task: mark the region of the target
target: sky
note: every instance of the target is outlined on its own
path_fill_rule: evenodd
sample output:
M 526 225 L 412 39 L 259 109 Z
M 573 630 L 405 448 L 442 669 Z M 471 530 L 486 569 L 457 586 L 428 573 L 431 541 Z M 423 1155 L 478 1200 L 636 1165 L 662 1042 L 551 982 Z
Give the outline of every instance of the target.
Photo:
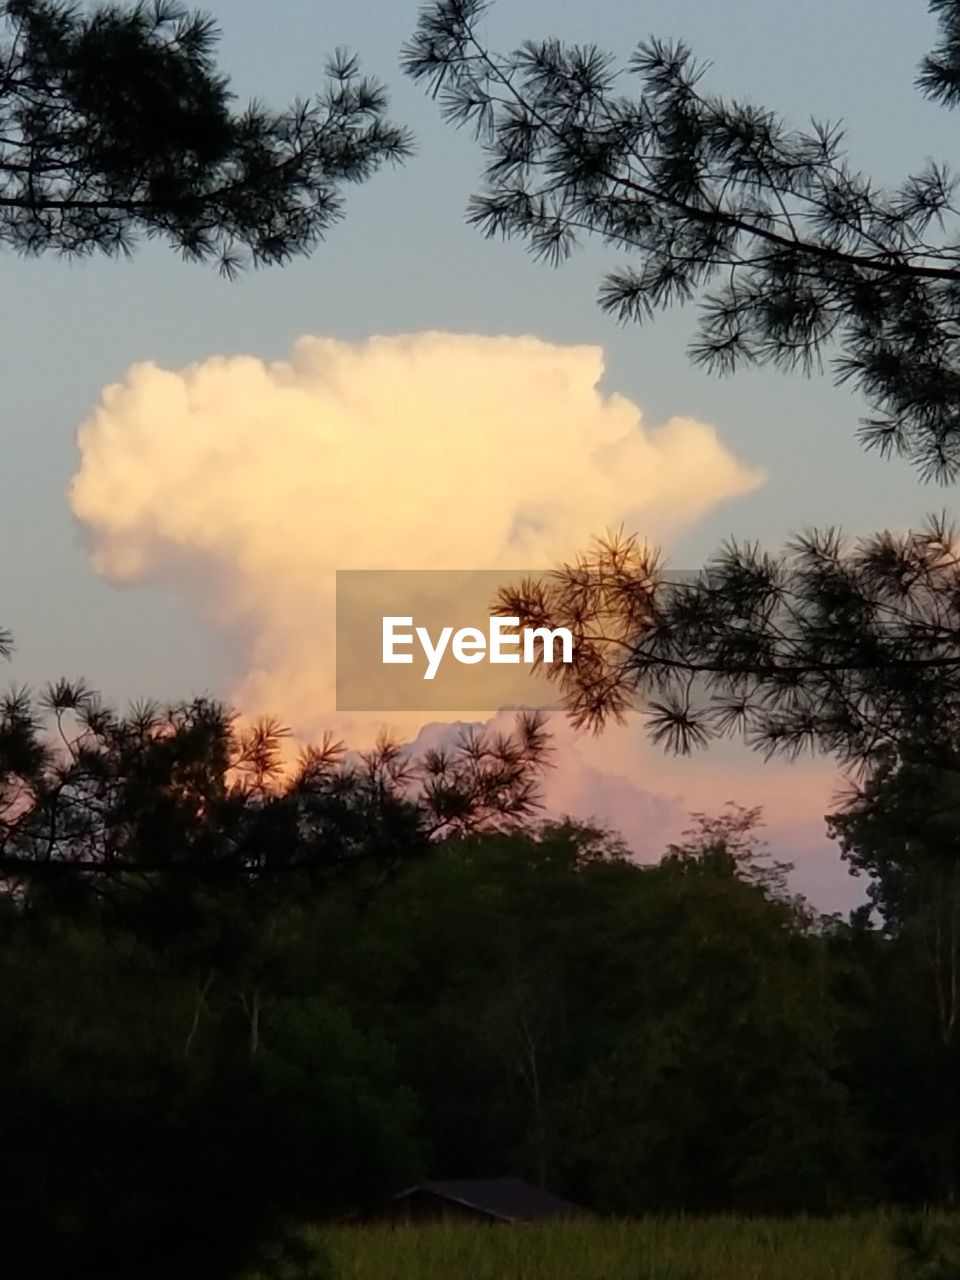
M 132 261 L 3 258 L 0 314 L 2 619 L 18 643 L 9 678 L 20 685 L 82 674 L 112 702 L 213 692 L 252 714 L 273 709 L 307 737 L 327 721 L 331 575 L 337 567 L 486 567 L 505 551 L 505 531 L 535 503 L 546 532 L 520 562 L 573 555 L 586 537 L 620 521 L 663 546 L 674 568 L 694 568 L 728 535 L 777 547 L 795 530 L 837 524 L 854 534 L 909 525 L 954 503 L 952 492 L 923 484 L 907 464 L 864 455 L 854 437 L 862 403 L 827 380 L 752 371 L 722 381 L 690 366 L 685 353 L 694 313 L 675 310 L 646 327 L 620 327 L 596 307 L 597 285 L 613 254 L 589 245 L 558 271 L 532 261 L 518 245 L 485 241 L 462 220 L 481 160 L 473 141 L 444 124 L 425 93 L 398 73 L 398 52 L 417 19 L 414 0 L 224 1 L 206 6 L 223 27 L 219 58 L 239 96 L 278 105 L 320 86 L 324 55 L 344 45 L 390 87 L 392 116 L 417 134 L 416 157 L 348 193 L 346 217 L 311 258 L 226 283 L 211 266 L 185 265 L 163 244 L 145 245 Z M 851 155 L 878 179 L 896 181 L 929 157 L 950 159 L 955 120 L 914 92 L 913 75 L 936 30 L 922 0 L 748 0 L 575 4 L 567 0 L 499 0 L 486 23 L 494 47 L 546 35 L 596 43 L 624 56 L 644 36 L 684 37 L 711 67 L 710 89 L 762 103 L 802 126 L 813 116 L 844 121 Z M 836 777 L 826 762 L 765 765 L 729 746 L 683 762 L 657 755 L 635 724 L 586 742 L 561 725 L 548 798 L 553 808 L 614 822 L 644 857 L 678 834 L 688 810 L 763 803 L 774 850 L 796 861 L 795 884 L 823 908 L 848 907 L 860 897 L 822 831 Z M 629 465 L 608 466 L 596 439 Z M 438 730 L 412 722 L 401 726 L 410 737 Z

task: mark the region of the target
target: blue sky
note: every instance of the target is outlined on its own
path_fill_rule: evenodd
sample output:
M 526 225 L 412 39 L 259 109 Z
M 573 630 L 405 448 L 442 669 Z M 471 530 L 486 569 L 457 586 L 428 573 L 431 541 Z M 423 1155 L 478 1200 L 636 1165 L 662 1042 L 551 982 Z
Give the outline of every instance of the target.
M 485 242 L 461 218 L 481 159 L 471 140 L 442 123 L 433 104 L 397 71 L 399 48 L 415 25 L 414 0 L 223 1 L 206 6 L 222 24 L 221 60 L 242 99 L 254 95 L 276 106 L 319 85 L 325 53 L 345 44 L 391 87 L 392 114 L 416 131 L 418 152 L 403 170 L 387 171 L 348 195 L 347 217 L 312 259 L 226 283 L 209 267 L 183 265 L 165 246 L 147 245 L 132 262 L 4 259 L 0 343 L 3 377 L 0 536 L 5 553 L 2 619 L 18 640 L 13 678 L 26 682 L 83 673 L 112 699 L 223 690 L 225 657 L 216 638 L 179 601 L 160 589 L 117 590 L 95 576 L 69 512 L 65 491 L 77 463 L 74 432 L 102 391 L 138 359 L 175 367 L 218 353 L 281 357 L 303 332 L 348 339 L 432 329 L 485 334 L 530 334 L 561 343 L 596 343 L 607 351 L 606 387 L 636 399 L 653 422 L 678 413 L 711 421 L 737 457 L 769 474 L 762 489 L 717 509 L 671 548 L 675 565 L 693 567 L 727 534 L 776 545 L 795 528 L 838 523 L 855 532 L 916 523 L 927 511 L 953 507 L 952 491 L 921 484 L 907 464 L 866 457 L 853 438 L 862 407 L 856 396 L 820 380 L 753 371 L 722 382 L 690 367 L 684 353 L 694 313 L 674 312 L 643 328 L 620 328 L 594 304 L 601 273 L 614 257 L 594 245 L 557 272 L 530 260 L 519 246 Z M 878 177 L 896 181 L 929 156 L 950 160 L 956 120 L 915 93 L 912 84 L 918 60 L 934 41 L 935 27 L 922 0 L 763 0 L 578 4 L 568 0 L 500 0 L 487 22 L 492 44 L 503 46 L 540 34 L 592 41 L 623 55 L 644 35 L 683 36 L 711 63 L 710 89 L 762 102 L 801 125 L 814 116 L 845 120 L 852 157 Z

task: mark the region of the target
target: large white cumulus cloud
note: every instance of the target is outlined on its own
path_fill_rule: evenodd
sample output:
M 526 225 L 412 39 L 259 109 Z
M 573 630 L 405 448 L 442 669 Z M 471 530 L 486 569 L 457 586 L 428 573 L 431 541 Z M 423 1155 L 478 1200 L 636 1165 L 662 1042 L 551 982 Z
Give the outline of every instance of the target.
M 244 647 L 245 676 L 230 694 L 244 713 L 277 715 L 299 735 L 310 736 L 334 720 L 333 599 L 335 569 L 539 568 L 576 553 L 593 534 L 620 523 L 659 543 L 719 502 L 752 490 L 762 478 L 730 454 L 709 424 L 678 418 L 650 427 L 635 402 L 600 390 L 604 357 L 597 347 L 562 347 L 530 338 L 421 333 L 352 343 L 304 336 L 286 361 L 268 363 L 252 357 L 212 358 L 174 372 L 146 363 L 131 367 L 122 383 L 109 387 L 79 432 L 80 461 L 70 498 L 99 572 L 119 584 L 162 580 L 186 591 Z

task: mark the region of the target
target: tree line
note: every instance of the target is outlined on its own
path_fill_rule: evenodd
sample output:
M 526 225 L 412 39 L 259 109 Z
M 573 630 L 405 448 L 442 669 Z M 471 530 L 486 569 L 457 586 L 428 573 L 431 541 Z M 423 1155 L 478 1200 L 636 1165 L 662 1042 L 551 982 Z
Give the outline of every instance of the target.
M 830 817 L 844 857 L 868 879 L 869 901 L 848 919 L 820 914 L 789 889 L 789 866 L 769 854 L 756 808 L 694 816 L 690 830 L 652 865 L 639 865 L 613 833 L 586 825 L 538 817 L 536 779 L 548 760 L 541 722 L 522 717 L 512 735 L 467 734 L 447 752 L 418 757 L 388 741 L 361 757 L 329 741 L 282 767 L 277 725 L 244 726 L 213 702 L 112 713 L 87 689 L 58 685 L 34 702 L 11 694 L 0 717 L 0 1186 L 4 1245 L 37 1277 L 84 1265 L 101 1276 L 233 1275 L 280 1250 L 294 1260 L 298 1225 L 362 1211 L 422 1177 L 523 1175 L 599 1212 L 830 1212 L 880 1205 L 954 1204 L 960 1172 L 959 893 L 954 775 L 890 770 Z

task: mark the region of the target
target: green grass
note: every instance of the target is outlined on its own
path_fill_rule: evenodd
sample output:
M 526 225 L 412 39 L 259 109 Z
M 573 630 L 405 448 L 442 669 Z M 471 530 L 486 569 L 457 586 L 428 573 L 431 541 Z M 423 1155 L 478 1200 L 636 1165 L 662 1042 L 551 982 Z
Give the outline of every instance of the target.
M 737 1218 L 679 1219 L 502 1227 L 443 1225 L 394 1229 L 368 1226 L 317 1230 L 313 1237 L 328 1257 L 335 1280 L 895 1280 L 897 1259 L 890 1239 L 894 1217 L 875 1215 L 832 1219 L 750 1220 Z

